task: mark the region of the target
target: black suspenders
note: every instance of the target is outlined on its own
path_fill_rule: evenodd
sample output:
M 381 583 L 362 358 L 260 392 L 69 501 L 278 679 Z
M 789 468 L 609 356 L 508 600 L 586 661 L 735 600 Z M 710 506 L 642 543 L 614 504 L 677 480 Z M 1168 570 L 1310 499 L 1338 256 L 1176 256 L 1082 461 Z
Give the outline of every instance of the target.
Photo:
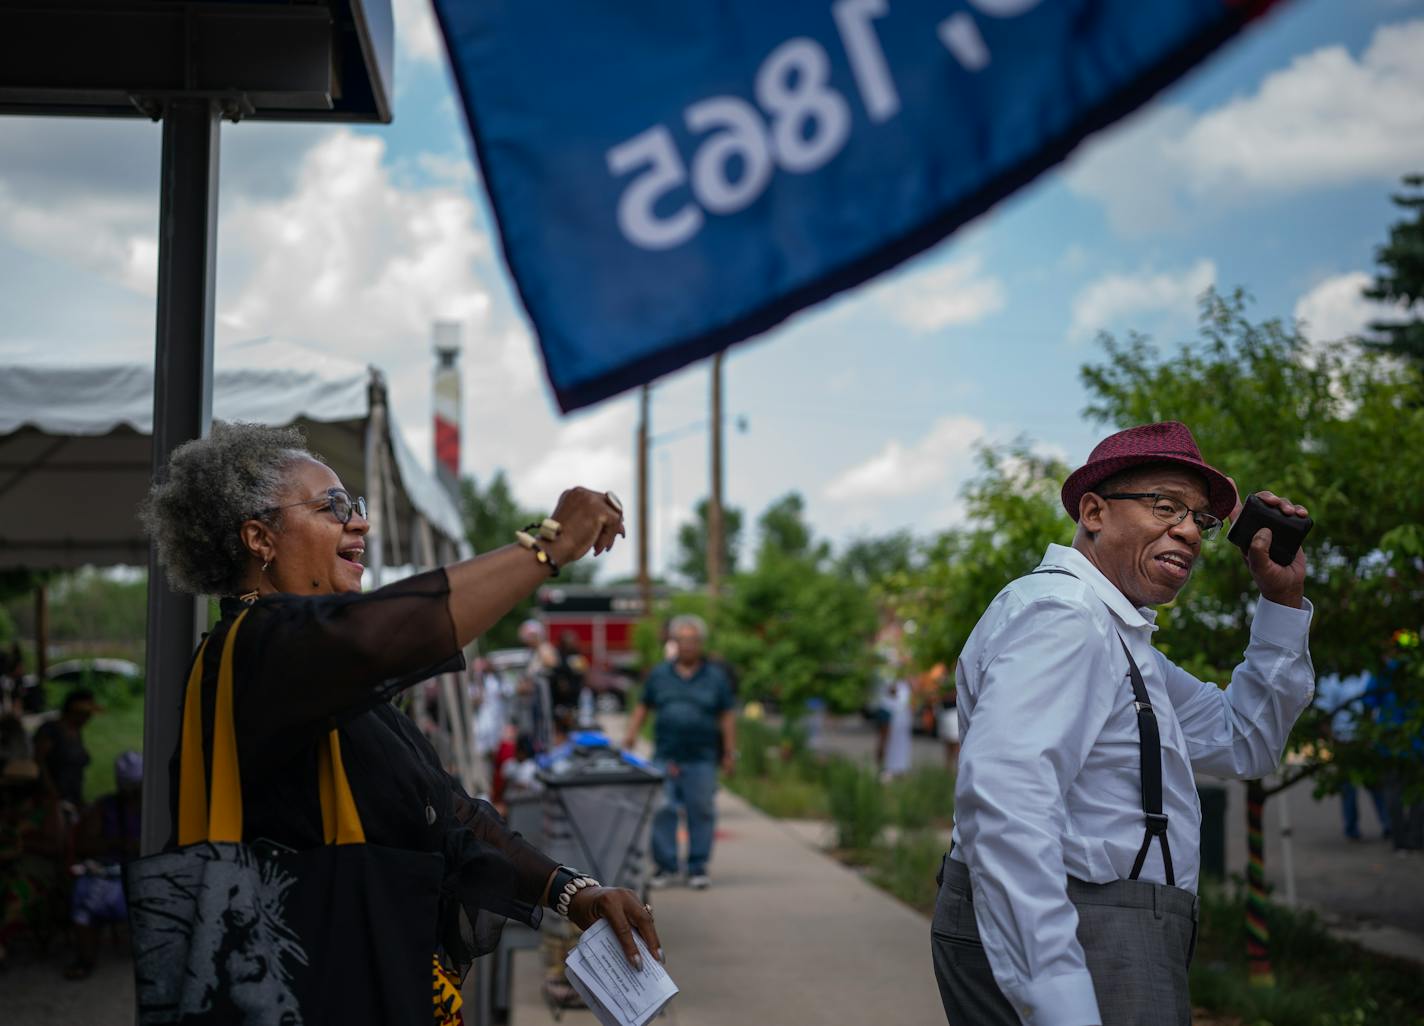
M 1129 876 L 1130 880 L 1138 880 L 1154 836 L 1160 841 L 1167 885 L 1175 886 L 1175 877 L 1168 841 L 1168 818 L 1162 811 L 1161 745 L 1158 723 L 1140 672 L 1121 634 L 1118 639 L 1127 658 L 1139 730 L 1140 772 L 1140 787 L 1146 824 L 1144 838 Z M 1076 578 L 1070 571 L 1054 568 L 1045 568 L 1031 572 L 1060 574 Z

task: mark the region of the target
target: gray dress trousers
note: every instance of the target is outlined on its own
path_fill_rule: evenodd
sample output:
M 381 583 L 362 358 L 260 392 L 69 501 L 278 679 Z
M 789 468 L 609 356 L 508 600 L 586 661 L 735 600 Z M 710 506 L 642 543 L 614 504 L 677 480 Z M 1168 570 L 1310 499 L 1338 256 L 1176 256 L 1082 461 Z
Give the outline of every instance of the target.
M 1068 894 L 1080 917 L 1077 935 L 1093 980 L 1103 1026 L 1191 1026 L 1191 1013 L 1187 975 L 1196 940 L 1199 907 L 1197 897 L 1177 887 L 1138 881 L 1092 884 L 1069 877 Z M 1019 1026 L 1022 1020 L 995 982 L 979 933 L 965 864 L 945 856 L 941 886 L 932 923 L 932 952 L 937 981 L 949 1026 Z

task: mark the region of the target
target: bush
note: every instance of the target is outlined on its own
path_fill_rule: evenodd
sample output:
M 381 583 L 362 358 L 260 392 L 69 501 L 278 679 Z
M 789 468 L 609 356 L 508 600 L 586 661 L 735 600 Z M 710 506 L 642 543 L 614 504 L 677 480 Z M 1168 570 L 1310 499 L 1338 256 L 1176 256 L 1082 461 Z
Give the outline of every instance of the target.
M 1268 905 L 1271 958 L 1277 981 L 1276 988 L 1255 988 L 1248 981 L 1244 941 L 1245 903 L 1240 891 L 1206 886 L 1202 891 L 1200 936 L 1191 974 L 1193 1004 L 1240 1017 L 1247 1023 L 1274 1026 L 1348 1026 L 1358 1023 L 1424 1026 L 1424 986 L 1417 966 L 1367 952 L 1331 936 L 1312 913 Z
M 874 770 L 843 760 L 835 760 L 828 764 L 825 775 L 829 810 L 836 827 L 838 848 L 851 853 L 865 853 L 875 845 L 887 821 L 887 807 L 886 796 Z
M 890 802 L 894 824 L 903 830 L 919 830 L 938 825 L 948 825 L 953 814 L 954 777 L 944 768 L 925 765 L 895 780 L 890 786 Z
M 891 848 L 877 850 L 871 860 L 870 881 L 922 913 L 927 915 L 932 914 L 938 891 L 936 876 L 946 846 L 935 832 L 924 830 L 903 831 Z

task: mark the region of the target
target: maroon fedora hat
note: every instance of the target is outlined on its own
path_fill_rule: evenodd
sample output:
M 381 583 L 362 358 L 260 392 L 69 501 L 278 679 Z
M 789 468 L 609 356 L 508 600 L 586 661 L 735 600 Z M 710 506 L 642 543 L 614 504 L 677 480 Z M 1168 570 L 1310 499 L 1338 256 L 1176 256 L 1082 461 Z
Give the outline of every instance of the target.
M 1073 520 L 1077 522 L 1081 497 L 1107 478 L 1132 467 L 1150 464 L 1175 464 L 1199 473 L 1207 484 L 1209 512 L 1222 519 L 1229 517 L 1237 502 L 1237 492 L 1228 476 L 1204 462 L 1189 428 L 1181 422 L 1169 421 L 1133 427 L 1109 436 L 1094 448 L 1086 463 L 1071 474 L 1064 483 L 1061 494 L 1063 505 Z

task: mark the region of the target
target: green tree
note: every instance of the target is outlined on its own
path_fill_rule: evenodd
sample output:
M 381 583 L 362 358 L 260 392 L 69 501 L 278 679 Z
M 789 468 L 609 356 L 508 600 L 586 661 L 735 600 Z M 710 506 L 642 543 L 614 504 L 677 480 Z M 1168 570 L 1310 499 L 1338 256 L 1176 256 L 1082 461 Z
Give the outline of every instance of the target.
M 1395 205 L 1413 215 L 1391 226 L 1388 242 L 1377 250 L 1375 257 L 1382 268 L 1364 294 L 1368 298 L 1412 307 L 1412 313 L 1403 319 L 1372 323 L 1369 328 L 1383 337 L 1364 341 L 1368 347 L 1410 360 L 1420 369 L 1424 371 L 1424 175 L 1410 175 L 1402 180 L 1409 192 L 1392 196 Z
M 874 601 L 866 589 L 839 572 L 829 559 L 830 544 L 816 539 L 804 516 L 804 501 L 794 492 L 773 503 L 758 520 L 761 541 L 753 567 L 732 577 L 727 592 L 712 609 L 713 645 L 737 669 L 744 698 L 775 701 L 793 724 L 811 698 L 821 698 L 835 711 L 853 711 L 862 705 L 873 671 L 872 643 L 877 621 Z
M 758 554 L 759 562 L 771 549 L 787 557 L 806 558 L 817 564 L 830 554 L 830 545 L 824 542 L 814 543 L 812 530 L 805 518 L 805 501 L 798 492 L 791 492 L 776 501 L 764 511 L 758 522 L 760 538 Z
M 467 539 L 477 554 L 500 548 L 513 542 L 516 531 L 542 519 L 548 514 L 523 508 L 515 498 L 504 471 L 497 469 L 483 489 L 475 477 L 467 476 L 460 481 L 460 505 Z M 521 602 L 483 636 L 481 644 L 490 650 L 518 646 L 518 625 L 535 611 L 533 596 Z M 564 583 L 580 584 L 592 582 L 598 569 L 591 559 L 562 569 L 559 580 Z
M 884 586 L 901 618 L 916 625 L 907 638 L 911 656 L 917 665 L 926 669 L 940 663 L 952 667 L 975 624 L 991 601 L 1008 582 L 1032 570 L 1040 562 L 1048 543 L 1070 544 L 1074 527 L 1065 515 L 1057 495 L 1069 468 L 1057 461 L 1034 454 L 1025 440 L 1008 447 L 983 447 L 979 454 L 981 472 L 966 489 L 966 525 L 944 532 L 931 542 L 923 567 L 892 575 Z
M 878 536 L 866 536 L 853 539 L 835 559 L 838 569 L 861 587 L 877 587 L 895 575 L 908 573 L 919 563 L 919 545 L 910 530 L 901 530 Z
M 677 537 L 677 552 L 673 562 L 673 571 L 696 585 L 705 585 L 707 581 L 709 528 L 708 524 L 710 501 L 704 497 L 696 506 L 694 522 L 680 525 Z M 735 572 L 740 549 L 743 515 L 741 509 L 723 506 L 723 567 L 726 574 Z

